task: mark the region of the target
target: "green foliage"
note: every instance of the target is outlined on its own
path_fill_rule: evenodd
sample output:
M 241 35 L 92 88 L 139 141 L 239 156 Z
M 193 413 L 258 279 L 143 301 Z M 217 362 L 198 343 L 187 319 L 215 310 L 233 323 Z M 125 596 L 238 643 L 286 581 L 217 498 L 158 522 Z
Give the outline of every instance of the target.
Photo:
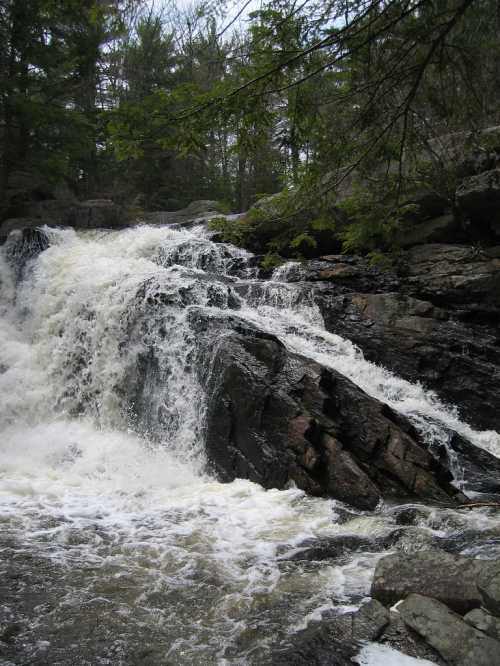
M 396 204 L 378 199 L 370 190 L 358 187 L 354 194 L 342 200 L 339 205 L 349 219 L 349 224 L 340 232 L 339 236 L 342 241 L 342 250 L 346 253 L 355 253 L 370 254 L 375 263 L 380 260 L 380 252 L 385 251 L 393 251 L 397 246 L 397 236 L 403 229 L 410 215 L 418 213 L 418 206 L 411 204 Z
M 233 244 L 237 246 L 245 246 L 248 241 L 248 237 L 251 233 L 250 227 L 244 218 L 229 219 L 221 216 L 213 218 L 209 221 L 208 226 L 210 230 L 218 232 L 222 241 Z
M 315 256 L 326 247 L 326 252 L 331 251 L 331 244 L 339 245 L 335 235 L 337 224 L 333 210 L 306 209 L 300 212 L 300 194 L 286 189 L 270 197 L 260 200 L 242 216 L 236 219 L 217 218 L 210 223 L 210 227 L 220 233 L 223 240 L 246 248 L 252 251 L 269 257 L 268 261 L 286 258 L 298 259 Z
M 232 211 L 231 203 L 229 201 L 225 200 L 220 200 L 216 202 L 216 207 L 217 211 L 225 215 L 229 215 Z
M 271 271 L 276 268 L 283 264 L 285 260 L 278 254 L 268 252 L 270 253 L 265 254 L 260 263 L 261 268 L 266 271 Z
M 4 0 L 0 16 L 0 130 L 4 142 L 2 183 L 6 188 L 9 172 L 24 168 L 69 181 L 82 195 L 109 190 L 129 201 L 140 200 L 146 209 L 157 210 L 184 206 L 194 199 L 217 199 L 228 203 L 222 210 L 249 211 L 243 220 L 214 222 L 223 237 L 270 257 L 309 257 L 339 250 L 377 254 L 392 249 L 413 212 L 401 205 L 405 192 L 421 189 L 441 194 L 452 204 L 459 174 L 454 165 L 474 143 L 484 127 L 500 123 L 500 53 L 496 0 L 407 3 L 391 2 L 381 10 L 380 2 L 264 0 L 248 18 L 243 29 L 224 29 L 226 2 L 164 3 L 161 8 L 133 0 L 66 0 Z M 353 192 L 352 181 L 364 184 Z

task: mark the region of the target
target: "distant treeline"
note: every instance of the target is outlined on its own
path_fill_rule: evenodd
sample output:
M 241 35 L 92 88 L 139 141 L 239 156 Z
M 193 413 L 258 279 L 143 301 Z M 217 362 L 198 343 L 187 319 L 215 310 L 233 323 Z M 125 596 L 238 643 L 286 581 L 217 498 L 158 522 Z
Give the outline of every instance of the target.
M 439 160 L 438 138 L 458 132 L 472 132 L 500 121 L 500 0 L 275 0 L 262 3 L 262 8 L 246 16 L 243 0 L 229 14 L 239 20 L 228 19 L 226 2 L 194 2 L 190 7 L 125 0 L 4 0 L 0 6 L 0 86 L 1 194 L 7 198 L 14 174 L 20 171 L 54 183 L 63 182 L 81 197 L 110 196 L 152 210 L 179 208 L 194 199 L 208 198 L 223 201 L 233 210 L 245 210 L 259 197 L 284 189 L 315 205 L 353 181 L 385 178 L 385 196 L 398 196 L 407 179 L 419 177 L 423 154 Z

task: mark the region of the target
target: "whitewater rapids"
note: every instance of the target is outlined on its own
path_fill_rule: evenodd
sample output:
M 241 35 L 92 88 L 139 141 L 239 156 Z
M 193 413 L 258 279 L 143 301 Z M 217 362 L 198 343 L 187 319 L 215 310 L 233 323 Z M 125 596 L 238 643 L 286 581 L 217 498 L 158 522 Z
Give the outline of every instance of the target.
M 16 624 L 16 652 L 7 650 L 2 666 L 33 663 L 57 665 L 132 664 L 267 664 L 270 649 L 323 613 L 351 610 L 368 594 L 374 567 L 384 552 L 363 552 L 334 563 L 288 561 L 305 539 L 347 534 L 374 536 L 387 534 L 394 525 L 389 506 L 371 514 L 357 512 L 333 501 L 308 497 L 295 488 L 267 491 L 243 479 L 224 485 L 207 475 L 203 441 L 204 395 L 193 366 L 196 337 L 189 325 L 189 309 L 196 307 L 236 315 L 279 337 L 288 348 L 343 372 L 363 389 L 409 417 L 430 443 L 445 443 L 447 428 L 453 428 L 496 455 L 500 455 L 499 434 L 474 432 L 432 394 L 368 362 L 350 342 L 326 332 L 311 289 L 286 282 L 286 268 L 269 281 L 256 279 L 250 255 L 234 247 L 213 243 L 203 225 L 189 229 L 141 226 L 116 233 L 45 229 L 50 246 L 20 268 L 9 240 L 0 251 L 0 592 L 0 625 Z M 494 522 L 481 511 L 464 515 L 448 510 L 431 510 L 421 529 L 444 536 L 469 527 L 487 530 Z M 139 378 L 143 387 L 140 417 L 130 409 L 142 361 L 154 352 L 156 371 Z M 466 477 L 457 463 L 458 484 Z M 166 310 L 153 307 L 160 297 Z

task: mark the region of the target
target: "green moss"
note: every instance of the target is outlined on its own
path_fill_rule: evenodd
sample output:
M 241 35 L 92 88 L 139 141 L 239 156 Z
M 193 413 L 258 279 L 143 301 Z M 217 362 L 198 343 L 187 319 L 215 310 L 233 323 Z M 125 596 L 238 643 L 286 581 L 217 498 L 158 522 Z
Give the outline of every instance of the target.
M 260 265 L 263 270 L 272 270 L 283 264 L 286 260 L 278 254 L 274 253 L 268 253 L 261 259 Z

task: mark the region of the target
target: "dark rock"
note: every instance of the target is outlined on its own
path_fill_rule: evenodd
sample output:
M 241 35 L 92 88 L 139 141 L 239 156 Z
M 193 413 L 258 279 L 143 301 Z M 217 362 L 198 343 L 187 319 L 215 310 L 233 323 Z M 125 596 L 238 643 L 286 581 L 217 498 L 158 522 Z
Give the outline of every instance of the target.
M 389 622 L 389 614 L 382 604 L 372 599 L 362 605 L 359 610 L 352 615 L 352 621 L 351 638 L 355 640 L 366 641 L 374 641 L 379 638 L 382 632 Z
M 398 553 L 382 558 L 377 565 L 372 584 L 371 595 L 386 605 L 394 603 L 413 593 L 421 593 L 438 599 L 457 612 L 465 613 L 481 605 L 481 596 L 476 585 L 480 577 L 495 570 L 495 564 L 485 560 L 479 560 L 438 551 L 425 551 L 410 554 L 406 553 Z
M 329 625 L 321 624 L 318 626 L 311 626 L 294 636 L 289 645 L 273 650 L 271 660 L 272 666 L 353 666 L 352 658 L 359 652 L 359 646 L 333 638 Z
M 7 239 L 10 233 L 14 231 L 34 230 L 44 225 L 38 218 L 9 218 L 0 225 L 0 244 L 3 244 Z
M 0 641 L 6 643 L 11 642 L 22 630 L 22 626 L 19 622 L 15 622 L 4 625 L 0 625 Z
M 414 221 L 419 221 L 433 219 L 449 213 L 450 205 L 450 201 L 437 193 L 429 190 L 421 190 L 408 197 L 404 203 L 407 206 L 416 206 L 417 210 L 413 213 L 407 213 L 406 217 Z
M 484 605 L 489 612 L 496 616 L 500 616 L 500 563 L 495 562 L 495 569 L 491 572 L 486 571 L 480 578 L 478 582 L 478 588 L 482 598 Z
M 74 227 L 80 229 L 95 229 L 99 228 L 114 229 L 129 227 L 130 221 L 125 209 L 109 200 L 91 200 L 78 203 L 58 200 L 44 200 L 30 206 L 26 217 L 9 219 L 5 220 L 0 227 L 0 242 L 4 241 L 11 230 L 20 230 L 28 228 L 34 228 L 45 225 L 52 226 Z
M 453 454 L 457 454 L 460 464 L 464 471 L 463 474 L 468 489 L 477 492 L 493 494 L 500 494 L 500 459 L 485 450 L 473 445 L 472 443 L 456 433 L 451 433 L 446 447 L 443 446 L 440 451 L 440 456 L 442 463 L 451 469 L 453 463 L 451 459 Z
M 423 497 L 447 501 L 456 496 L 456 490 L 449 485 L 450 476 L 427 451 L 417 432 L 405 418 L 366 394 L 341 374 L 302 357 L 289 353 L 277 338 L 252 327 L 235 317 L 214 317 L 201 311 L 192 311 L 191 320 L 201 345 L 200 360 L 206 359 L 208 349 L 213 350 L 215 334 L 220 341 L 213 352 L 212 361 L 203 378 L 207 388 L 208 402 L 206 421 L 206 451 L 213 469 L 222 480 L 230 481 L 236 478 L 248 478 L 267 488 L 282 488 L 292 481 L 309 494 L 330 496 L 361 508 L 374 508 L 381 497 Z
M 113 229 L 125 227 L 129 225 L 129 220 L 125 210 L 111 200 L 103 199 L 101 200 L 92 200 L 81 202 L 77 205 L 69 209 L 67 215 L 63 223 L 66 225 L 84 229 L 108 228 Z
M 358 291 L 369 293 L 377 293 L 396 290 L 400 288 L 400 280 L 395 272 L 387 269 L 383 270 L 376 266 L 371 265 L 369 261 L 356 255 L 347 255 L 331 254 L 297 265 L 297 270 L 288 271 L 286 282 L 308 281 L 320 283 L 319 288 L 324 288 L 321 283 L 334 284 L 339 293 Z
M 463 308 L 467 307 L 473 312 L 474 306 L 483 308 L 487 312 L 494 313 L 500 305 L 500 259 L 489 252 L 474 246 L 434 244 L 413 247 L 404 254 L 401 278 L 407 291 L 419 298 L 428 299 L 435 305 L 447 307 Z
M 408 526 L 415 526 L 422 522 L 424 522 L 428 519 L 429 509 L 423 506 L 415 505 L 410 506 L 397 506 L 391 513 L 397 524 Z
M 427 220 L 416 220 L 411 224 L 407 223 L 406 228 L 396 235 L 395 241 L 398 246 L 404 248 L 408 248 L 417 245 L 432 243 L 459 243 L 467 240 L 466 235 L 455 215 L 447 214 Z
M 488 635 L 496 640 L 500 640 L 500 618 L 494 616 L 482 609 L 475 609 L 464 615 L 464 620 L 472 626 Z
M 423 637 L 443 658 L 446 662 L 455 666 L 491 666 L 497 662 L 500 654 L 500 643 L 471 626 L 442 603 L 433 599 L 417 594 L 412 594 L 397 608 L 404 622 Z
M 43 230 L 37 227 L 28 227 L 14 230 L 10 233 L 5 245 L 5 256 L 13 268 L 17 281 L 22 280 L 27 263 L 49 247 L 49 238 Z
M 497 397 L 500 392 L 500 338 L 498 324 L 500 320 L 500 259 L 487 253 L 460 246 L 427 245 L 413 248 L 406 255 L 404 272 L 396 289 L 387 290 L 383 281 L 373 280 L 372 287 L 362 293 L 355 290 L 371 280 L 372 276 L 359 262 L 354 266 L 360 273 L 355 282 L 342 286 L 333 278 L 316 290 L 315 299 L 322 313 L 327 330 L 347 338 L 360 347 L 367 359 L 383 365 L 408 380 L 418 382 L 435 391 L 446 402 L 459 406 L 463 417 L 473 425 L 483 429 L 500 429 Z
M 456 201 L 462 212 L 471 222 L 469 232 L 473 238 L 494 244 L 500 240 L 500 167 L 464 179 L 457 188 L 456 195 Z
M 299 550 L 291 555 L 283 558 L 288 561 L 319 561 L 338 558 L 356 551 L 367 552 L 377 552 L 384 549 L 390 548 L 398 539 L 401 535 L 399 530 L 393 530 L 392 532 L 382 537 L 373 538 L 363 537 L 355 535 L 341 535 L 320 539 L 316 539 L 306 540 L 298 546 Z
M 352 659 L 359 651 L 360 643 L 366 641 L 374 641 L 381 635 L 389 620 L 389 613 L 381 604 L 373 599 L 361 606 L 359 610 L 353 613 L 347 613 L 319 623 L 313 623 L 304 630 L 294 635 L 290 641 L 291 645 L 273 652 L 272 665 L 293 664 L 297 666 L 352 666 Z
M 426 643 L 424 639 L 415 631 L 405 624 L 398 612 L 392 611 L 389 614 L 389 623 L 385 628 L 382 635 L 378 640 L 378 642 L 401 652 L 406 655 L 419 659 L 425 659 L 441 666 L 446 666 L 446 664 L 436 651 L 436 650 Z
M 441 550 L 441 540 L 438 536 L 431 534 L 428 530 L 410 526 L 405 528 L 400 528 L 393 533 L 394 540 L 393 549 L 400 551 L 407 554 L 423 551 Z

